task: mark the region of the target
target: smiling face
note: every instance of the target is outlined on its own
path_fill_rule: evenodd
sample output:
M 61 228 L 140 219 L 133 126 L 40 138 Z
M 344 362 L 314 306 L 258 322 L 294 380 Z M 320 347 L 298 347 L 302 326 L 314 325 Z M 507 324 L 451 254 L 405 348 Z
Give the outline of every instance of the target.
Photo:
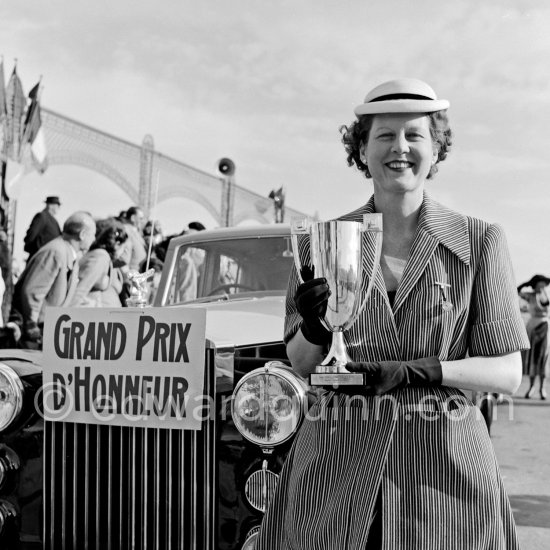
M 430 133 L 430 122 L 428 116 L 415 113 L 397 113 L 375 115 L 369 134 L 368 142 L 362 147 L 361 155 L 368 167 L 374 181 L 375 191 L 380 192 L 401 194 L 414 191 L 422 191 L 424 184 L 432 165 L 437 159 L 437 154 Z

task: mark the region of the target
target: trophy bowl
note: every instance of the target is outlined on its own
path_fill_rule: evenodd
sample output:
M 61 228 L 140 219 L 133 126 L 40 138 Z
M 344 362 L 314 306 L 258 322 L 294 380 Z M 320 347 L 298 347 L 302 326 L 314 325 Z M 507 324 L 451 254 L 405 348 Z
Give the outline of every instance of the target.
M 306 236 L 310 242 L 310 260 L 316 277 L 325 277 L 331 292 L 328 300 L 326 312 L 321 321 L 332 334 L 331 346 L 326 357 L 310 376 L 310 385 L 318 386 L 364 385 L 364 373 L 350 373 L 345 366 L 350 360 L 344 340 L 344 331 L 351 327 L 368 300 L 379 265 L 382 240 L 382 214 L 365 214 L 362 223 L 351 221 L 310 222 L 306 220 L 293 220 L 291 232 L 293 250 L 296 268 L 299 276 L 303 265 L 299 255 L 299 236 Z

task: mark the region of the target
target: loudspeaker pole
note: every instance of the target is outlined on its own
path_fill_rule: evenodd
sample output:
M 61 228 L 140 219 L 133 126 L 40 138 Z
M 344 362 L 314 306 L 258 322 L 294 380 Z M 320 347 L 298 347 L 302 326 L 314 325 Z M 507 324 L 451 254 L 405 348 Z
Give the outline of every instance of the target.
M 230 158 L 223 158 L 218 161 L 218 169 L 223 176 L 222 183 L 221 211 L 220 222 L 223 227 L 230 227 L 233 223 L 233 213 L 234 191 L 234 184 L 235 164 Z

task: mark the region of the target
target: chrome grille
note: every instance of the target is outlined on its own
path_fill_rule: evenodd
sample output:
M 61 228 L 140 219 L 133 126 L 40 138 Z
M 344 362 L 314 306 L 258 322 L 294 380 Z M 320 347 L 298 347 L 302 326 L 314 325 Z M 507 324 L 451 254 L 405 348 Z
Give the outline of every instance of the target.
M 248 501 L 254 508 L 264 513 L 274 494 L 278 482 L 279 476 L 267 469 L 263 469 L 256 471 L 250 475 L 245 484 L 245 494 Z
M 52 422 L 45 422 L 44 435 L 44 548 L 51 550 L 81 550 L 169 549 L 186 550 L 215 548 L 213 521 L 214 503 L 215 414 L 211 414 L 200 432 Z M 205 392 L 215 402 L 215 377 L 208 374 L 213 372 L 214 351 L 207 350 Z

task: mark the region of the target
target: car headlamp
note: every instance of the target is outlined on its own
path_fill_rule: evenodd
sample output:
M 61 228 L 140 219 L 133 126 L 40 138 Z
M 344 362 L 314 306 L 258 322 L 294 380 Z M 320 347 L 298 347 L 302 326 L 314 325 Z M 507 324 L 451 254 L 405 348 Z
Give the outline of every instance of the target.
M 259 526 L 255 526 L 257 527 L 252 528 L 247 534 L 246 538 L 241 550 L 254 550 L 259 531 Z
M 13 369 L 4 364 L 0 364 L 0 432 L 4 430 L 15 420 L 22 410 L 24 389 L 19 377 Z
M 232 403 L 232 415 L 235 426 L 244 438 L 263 447 L 272 447 L 283 443 L 293 436 L 299 428 L 307 409 L 307 384 L 284 364 L 276 361 L 268 362 L 265 366 L 254 370 L 244 376 L 234 388 Z

